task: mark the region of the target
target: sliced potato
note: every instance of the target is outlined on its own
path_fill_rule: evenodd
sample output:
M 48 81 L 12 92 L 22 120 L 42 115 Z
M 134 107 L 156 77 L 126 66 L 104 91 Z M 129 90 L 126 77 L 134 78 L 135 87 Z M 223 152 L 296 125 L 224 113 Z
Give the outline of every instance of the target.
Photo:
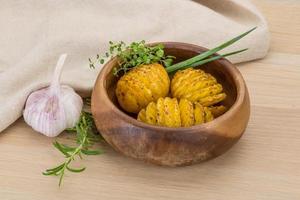
M 170 80 L 166 71 L 162 65 L 155 63 L 156 64 L 142 65 L 134 68 L 127 73 L 123 75 L 117 83 L 116 91 L 115 92 L 119 103 L 122 108 L 126 111 L 132 113 L 138 113 L 142 109 L 146 107 L 150 102 L 157 102 L 158 98 L 167 96 L 169 92 Z
M 214 117 L 215 118 L 222 115 L 223 114 L 227 111 L 227 108 L 225 106 L 221 105 L 219 106 L 212 106 L 207 108 L 210 110 Z
M 181 99 L 179 103 L 180 114 L 181 118 L 181 123 L 183 127 L 187 127 L 191 126 L 195 124 L 195 121 L 194 110 L 192 102 L 191 102 L 186 99 Z
M 198 102 L 204 106 L 211 106 L 222 101 L 226 98 L 226 94 L 223 92 L 223 88 L 211 74 L 206 73 L 202 70 L 198 69 L 190 68 L 176 72 L 171 82 L 171 91 L 172 97 L 177 98 L 184 98 L 189 100 L 193 102 Z
M 179 103 L 176 98 L 172 99 L 168 97 L 164 98 L 159 98 L 156 103 L 153 102 L 149 103 L 146 109 L 142 109 L 138 115 L 138 120 L 142 121 L 146 123 L 160 126 L 173 127 L 188 127 L 200 124 L 211 121 L 214 118 L 209 108 L 203 106 L 199 103 L 196 102 L 194 103 L 186 99 L 181 99 Z

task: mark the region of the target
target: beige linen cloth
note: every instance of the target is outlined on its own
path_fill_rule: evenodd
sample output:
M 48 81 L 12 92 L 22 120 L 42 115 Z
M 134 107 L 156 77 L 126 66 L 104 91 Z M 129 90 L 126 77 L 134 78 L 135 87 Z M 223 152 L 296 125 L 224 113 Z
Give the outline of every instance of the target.
M 229 58 L 234 62 L 247 61 L 264 57 L 268 51 L 269 39 L 267 24 L 263 17 L 249 0 L 199 0 L 195 1 L 185 0 L 45 0 L 0 0 L 0 132 L 6 128 L 20 117 L 27 97 L 31 92 L 48 84 L 60 53 L 68 53 L 62 76 L 62 83 L 70 85 L 83 95 L 89 95 L 100 68 L 91 71 L 88 66 L 88 58 L 99 52 L 105 52 L 109 40 L 116 41 L 122 40 L 127 42 L 144 39 L 148 42 L 161 41 L 176 41 L 196 44 L 211 48 L 257 25 L 257 30 L 225 51 L 231 51 L 244 48 L 249 48 L 248 52 Z

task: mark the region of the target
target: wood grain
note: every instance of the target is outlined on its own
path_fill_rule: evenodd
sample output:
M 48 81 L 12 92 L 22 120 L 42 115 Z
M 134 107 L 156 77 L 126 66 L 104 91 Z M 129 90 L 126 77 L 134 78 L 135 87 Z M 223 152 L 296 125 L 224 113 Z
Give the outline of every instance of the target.
M 123 111 L 118 103 L 115 90 L 119 78 L 113 75 L 113 70 L 118 66 L 118 60 L 115 58 L 106 63 L 98 77 L 95 84 L 92 95 L 92 111 L 95 122 L 98 129 L 107 142 L 117 151 L 131 157 L 160 165 L 171 166 L 179 166 L 195 164 L 206 160 L 211 159 L 224 153 L 236 143 L 244 132 L 249 120 L 250 110 L 249 94 L 245 82 L 240 73 L 234 65 L 225 59 L 220 59 L 206 64 L 200 68 L 214 76 L 223 87 L 227 97 L 223 103 L 229 109 L 226 113 L 210 122 L 203 124 L 190 127 L 172 128 L 168 127 L 154 126 L 136 120 L 136 116 L 131 116 Z M 208 50 L 199 46 L 184 43 L 172 42 L 163 43 L 165 47 L 165 53 L 176 57 L 176 62 L 188 59 Z M 126 76 L 131 76 L 129 72 Z M 153 77 L 150 81 L 154 81 Z M 135 70 L 142 69 L 142 67 Z
M 246 200 L 300 200 L 300 156 L 300 124 L 300 30 L 300 2 L 296 0 L 255 0 L 255 2 L 268 19 L 272 36 L 271 52 L 265 59 L 240 65 L 239 68 L 247 82 L 252 104 L 250 121 L 246 132 L 239 142 L 228 152 L 222 156 L 203 164 L 180 168 L 164 168 L 146 164 L 125 157 L 115 152 L 109 147 L 105 147 L 106 153 L 101 156 L 89 157 L 82 161 L 87 166 L 87 170 L 81 174 L 73 174 L 66 177 L 63 187 L 59 189 L 57 185 L 57 177 L 45 177 L 40 174 L 44 169 L 62 160 L 61 155 L 54 150 L 51 144 L 52 140 L 39 135 L 26 126 L 21 119 L 0 135 L 0 199 L 7 200 L 73 199 L 107 199 L 112 200 L 123 199 L 142 200 L 164 199 L 181 200 L 185 199 L 194 200 L 202 199 L 211 200 L 221 199 Z M 58 138 L 69 142 L 68 134 Z

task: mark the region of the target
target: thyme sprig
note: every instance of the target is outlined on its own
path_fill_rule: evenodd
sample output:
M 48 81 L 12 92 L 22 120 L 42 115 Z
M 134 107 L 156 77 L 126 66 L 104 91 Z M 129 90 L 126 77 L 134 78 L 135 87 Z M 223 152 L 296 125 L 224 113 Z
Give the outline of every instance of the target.
M 64 162 L 53 168 L 48 169 L 42 174 L 48 176 L 50 175 L 59 176 L 59 186 L 61 186 L 63 178 L 65 174 L 66 170 L 71 172 L 78 173 L 83 171 L 87 168 L 84 167 L 80 168 L 74 168 L 70 166 L 72 161 L 74 161 L 78 156 L 81 160 L 83 155 L 97 155 L 103 153 L 99 150 L 90 150 L 95 141 L 99 141 L 99 135 L 95 135 L 95 125 L 91 114 L 87 112 L 83 111 L 80 117 L 79 121 L 74 128 L 68 129 L 66 131 L 72 132 L 76 132 L 76 138 L 78 146 L 77 147 L 73 147 L 63 144 L 62 144 L 57 141 L 53 142 L 54 147 L 60 151 L 66 158 Z
M 133 42 L 129 45 L 127 45 L 122 41 L 115 43 L 111 41 L 109 43 L 110 47 L 108 52 L 101 56 L 97 53 L 96 60 L 89 59 L 89 64 L 90 68 L 95 68 L 95 64 L 103 64 L 107 58 L 111 58 L 115 56 L 118 56 L 119 67 L 114 69 L 114 75 L 118 75 L 120 72 L 125 73 L 131 69 L 140 65 L 145 64 L 159 63 L 167 67 L 171 66 L 175 57 L 169 55 L 165 55 L 164 50 L 164 44 L 159 44 L 151 46 L 147 45 L 144 40 L 137 42 Z

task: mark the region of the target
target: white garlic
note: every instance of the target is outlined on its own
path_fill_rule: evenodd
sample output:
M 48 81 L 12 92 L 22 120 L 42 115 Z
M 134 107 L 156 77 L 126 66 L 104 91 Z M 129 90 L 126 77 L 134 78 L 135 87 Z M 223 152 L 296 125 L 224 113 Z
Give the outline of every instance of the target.
M 75 126 L 80 117 L 81 112 L 83 105 L 82 99 L 71 87 L 64 85 L 61 86 L 59 82 L 62 69 L 65 60 L 67 55 L 63 53 L 60 57 L 57 63 L 52 81 L 49 87 L 44 88 L 36 91 L 30 94 L 26 102 L 25 108 L 23 114 L 25 122 L 29 125 L 35 130 L 49 137 L 54 137 L 58 135 L 67 128 L 71 128 Z

